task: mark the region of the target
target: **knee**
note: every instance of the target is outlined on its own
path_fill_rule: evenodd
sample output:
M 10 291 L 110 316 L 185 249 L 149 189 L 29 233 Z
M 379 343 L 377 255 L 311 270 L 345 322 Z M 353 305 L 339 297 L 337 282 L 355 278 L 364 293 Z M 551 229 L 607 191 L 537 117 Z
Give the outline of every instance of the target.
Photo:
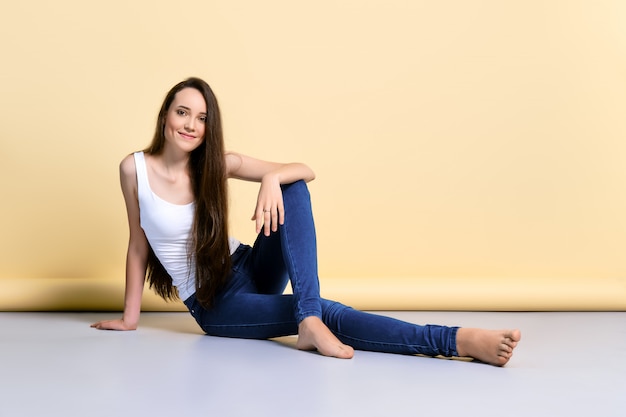
M 284 184 L 281 185 L 281 189 L 282 188 L 284 192 L 287 191 L 292 191 L 290 192 L 297 191 L 308 190 L 307 183 L 303 180 L 299 180 L 292 183 Z
M 306 182 L 302 180 L 297 181 L 289 184 L 285 184 L 281 185 L 282 193 L 283 191 L 283 196 L 299 198 L 303 198 L 310 199 L 309 191 Z

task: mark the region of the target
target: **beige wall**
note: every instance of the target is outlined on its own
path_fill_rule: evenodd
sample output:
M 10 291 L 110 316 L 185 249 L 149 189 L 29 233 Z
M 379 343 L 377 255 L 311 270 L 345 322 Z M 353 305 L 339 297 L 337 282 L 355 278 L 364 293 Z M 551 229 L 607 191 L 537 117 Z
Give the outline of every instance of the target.
M 204 77 L 213 87 L 221 102 L 228 148 L 266 159 L 305 161 L 315 169 L 318 179 L 311 184 L 318 230 L 321 280 L 326 296 L 337 296 L 362 308 L 589 309 L 626 309 L 626 123 L 626 3 L 615 1 L 480 1 L 324 0 L 313 2 L 285 1 L 102 1 L 36 1 L 0 5 L 0 48 L 3 64 L 0 73 L 0 185 L 2 193 L 0 282 L 6 287 L 0 295 L 0 309 L 120 308 L 127 223 L 116 173 L 121 157 L 148 144 L 159 105 L 168 88 L 189 75 Z M 249 220 L 255 197 L 254 185 L 232 183 L 232 232 L 245 242 L 253 239 L 253 225 Z

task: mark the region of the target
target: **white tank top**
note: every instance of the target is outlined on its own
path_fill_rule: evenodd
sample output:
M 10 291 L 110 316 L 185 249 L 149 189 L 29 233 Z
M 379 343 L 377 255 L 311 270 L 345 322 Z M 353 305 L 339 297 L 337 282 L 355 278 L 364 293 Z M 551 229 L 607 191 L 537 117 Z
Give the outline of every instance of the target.
M 173 284 L 177 289 L 180 297 L 183 301 L 195 293 L 195 262 L 189 251 L 191 239 L 190 234 L 193 222 L 195 204 L 178 205 L 166 201 L 157 196 L 151 189 L 149 184 L 145 159 L 143 152 L 136 152 L 134 156 L 137 179 L 137 185 L 140 214 L 140 224 L 153 251 L 165 269 L 172 278 Z M 237 239 L 229 238 L 230 253 L 232 255 L 240 243 Z

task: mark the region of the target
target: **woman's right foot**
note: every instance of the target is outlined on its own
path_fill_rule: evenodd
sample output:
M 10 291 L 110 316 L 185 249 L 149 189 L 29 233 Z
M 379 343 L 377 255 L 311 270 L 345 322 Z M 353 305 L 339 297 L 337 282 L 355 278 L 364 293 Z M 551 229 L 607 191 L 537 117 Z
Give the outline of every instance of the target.
M 512 356 L 514 350 L 521 338 L 521 332 L 518 330 L 490 330 L 471 328 L 459 328 L 456 335 L 457 351 L 460 356 L 474 358 L 486 363 L 497 366 L 502 366 L 506 364 Z
M 351 359 L 354 355 L 354 349 L 350 346 L 343 344 L 339 340 L 318 317 L 310 316 L 300 322 L 298 330 L 298 339 L 295 347 L 301 350 L 316 350 L 321 354 L 325 356 L 340 358 L 345 359 Z

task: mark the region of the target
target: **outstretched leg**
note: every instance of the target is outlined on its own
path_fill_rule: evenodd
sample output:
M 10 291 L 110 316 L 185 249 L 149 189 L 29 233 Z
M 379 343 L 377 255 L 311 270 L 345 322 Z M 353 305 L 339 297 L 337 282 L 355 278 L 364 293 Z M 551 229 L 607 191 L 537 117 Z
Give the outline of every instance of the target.
M 324 322 L 341 341 L 359 350 L 364 350 L 404 354 L 422 354 L 432 356 L 457 357 L 471 357 L 483 362 L 502 367 L 508 362 L 521 337 L 520 330 L 491 330 L 453 327 L 429 324 L 419 325 L 388 317 L 359 311 L 330 300 L 322 300 Z

